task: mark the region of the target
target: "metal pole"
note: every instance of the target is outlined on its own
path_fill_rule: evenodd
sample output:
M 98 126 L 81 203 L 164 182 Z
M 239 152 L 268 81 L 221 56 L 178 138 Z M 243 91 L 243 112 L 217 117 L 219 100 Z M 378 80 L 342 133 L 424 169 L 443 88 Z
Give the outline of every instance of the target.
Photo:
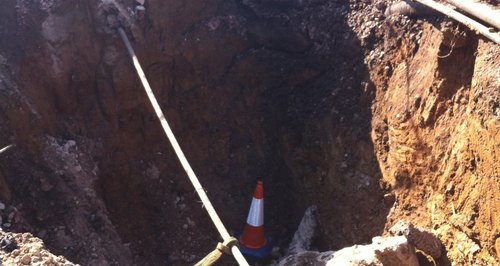
M 431 0 L 414 0 L 421 3 L 456 20 L 461 23 L 468 27 L 472 30 L 483 35 L 491 40 L 496 43 L 500 45 L 500 34 L 492 32 L 490 32 L 489 28 L 475 21 L 456 11 L 449 7 Z
M 448 2 L 466 12 L 499 29 L 500 29 L 500 10 L 492 9 L 489 5 L 481 3 L 476 1 L 470 0 L 445 0 Z
M 118 31 L 126 47 L 128 52 L 132 59 L 138 75 L 143 85 L 149 99 L 160 121 L 165 133 L 171 144 L 177 156 L 188 176 L 209 215 L 217 229 L 223 240 L 229 239 L 230 235 L 216 212 L 207 195 L 191 167 L 177 141 L 155 97 L 147 79 L 137 58 L 130 42 L 123 29 L 119 27 Z M 234 257 L 240 265 L 248 266 L 248 264 L 239 250 L 235 245 L 231 249 Z

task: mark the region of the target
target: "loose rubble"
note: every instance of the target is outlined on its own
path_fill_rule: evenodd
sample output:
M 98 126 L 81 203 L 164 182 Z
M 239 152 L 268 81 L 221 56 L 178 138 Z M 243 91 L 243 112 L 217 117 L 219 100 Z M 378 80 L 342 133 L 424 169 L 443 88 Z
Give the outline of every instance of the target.
M 281 266 L 290 265 L 326 265 L 330 266 L 339 265 L 351 266 L 368 265 L 388 265 L 415 266 L 419 265 L 416 253 L 414 248 L 403 235 L 394 237 L 376 237 L 372 239 L 372 244 L 366 245 L 357 245 L 345 248 L 338 251 L 319 252 L 311 251 L 305 251 L 286 257 L 277 264 Z
M 45 266 L 69 266 L 78 265 L 69 261 L 62 256 L 55 255 L 45 248 L 44 244 L 41 239 L 35 237 L 29 233 L 17 233 L 7 232 L 0 230 L 0 265 L 22 265 Z
M 378 265 L 419 266 L 416 250 L 417 249 L 437 259 L 441 256 L 441 250 L 442 246 L 438 238 L 431 233 L 423 229 L 418 228 L 407 222 L 401 221 L 391 228 L 389 232 L 396 236 L 379 237 L 381 236 L 374 237 L 371 244 L 365 245 L 355 245 L 351 247 L 347 247 L 338 251 L 330 251 L 324 252 L 310 251 L 312 240 L 315 235 L 315 231 L 317 228 L 317 206 L 312 206 L 307 209 L 295 234 L 289 247 L 287 255 L 274 264 L 279 266 L 292 265 L 347 265 L 351 266 L 366 265 Z

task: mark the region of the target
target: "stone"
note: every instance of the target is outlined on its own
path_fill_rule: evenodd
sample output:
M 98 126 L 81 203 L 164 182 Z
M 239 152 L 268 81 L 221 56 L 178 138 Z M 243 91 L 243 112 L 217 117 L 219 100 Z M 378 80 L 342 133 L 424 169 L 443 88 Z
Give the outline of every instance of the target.
M 38 247 L 34 247 L 31 251 L 32 255 L 36 257 L 40 257 L 41 255 L 41 248 L 39 245 Z
M 394 203 L 396 199 L 395 195 L 392 193 L 388 193 L 383 196 L 384 198 L 383 200 L 385 205 L 388 207 L 392 206 Z
M 376 237 L 372 239 L 372 244 L 368 245 L 356 245 L 352 247 L 345 248 L 334 253 L 333 258 L 328 261 L 327 266 L 340 265 L 390 265 L 413 266 L 418 266 L 419 264 L 414 247 L 409 243 L 407 238 L 403 236 L 397 236 L 393 237 L 389 237 L 385 238 L 381 237 Z
M 283 266 L 288 265 L 325 265 L 329 266 L 338 265 L 348 266 L 371 265 L 390 265 L 413 266 L 418 266 L 418 259 L 414 247 L 409 243 L 407 238 L 403 236 L 397 236 L 393 237 L 376 237 L 372 239 L 372 244 L 364 245 L 356 245 L 336 251 L 319 252 L 313 251 L 303 251 L 286 257 L 277 263 Z
M 145 0 L 136 0 L 137 3 L 141 5 L 144 5 L 145 4 Z
M 403 236 L 407 237 L 408 241 L 418 249 L 429 255 L 437 260 L 441 257 L 442 250 L 442 246 L 441 242 L 438 237 L 433 234 L 429 231 L 421 228 L 416 227 L 412 224 L 404 221 L 400 221 L 388 230 L 393 235 Z
M 5 235 L 0 241 L 0 248 L 4 250 L 6 252 L 11 252 L 18 248 L 18 246 L 16 240 L 10 235 Z
M 4 210 L 5 208 L 5 204 L 1 202 L 0 203 L 0 210 Z
M 317 207 L 314 205 L 307 208 L 297 230 L 294 235 L 288 250 L 288 255 L 290 255 L 309 250 L 318 224 L 317 219 Z
M 29 265 L 31 262 L 31 256 L 29 254 L 25 254 L 24 257 L 23 255 L 20 261 L 23 265 Z
M 11 252 L 11 256 L 14 257 L 15 257 L 19 256 L 21 251 L 19 250 L 21 249 L 17 249 L 15 250 L 14 250 Z
M 304 251 L 297 254 L 291 255 L 284 258 L 280 260 L 277 264 L 279 266 L 305 265 L 325 265 L 332 256 L 333 252 L 331 251 L 326 252 L 308 251 Z
M 68 140 L 66 144 L 67 144 L 68 148 L 74 146 L 76 146 L 76 141 L 72 140 Z
M 409 17 L 412 18 L 420 17 L 432 14 L 434 13 L 431 9 L 418 2 L 402 1 L 400 1 L 393 4 L 386 9 L 384 14 L 387 18 L 388 17 L 392 15 L 404 15 Z

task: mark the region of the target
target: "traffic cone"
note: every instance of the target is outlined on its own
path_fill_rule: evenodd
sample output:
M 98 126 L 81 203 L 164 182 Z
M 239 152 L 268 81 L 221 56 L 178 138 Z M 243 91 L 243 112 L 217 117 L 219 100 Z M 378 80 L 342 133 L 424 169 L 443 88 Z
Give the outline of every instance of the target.
M 264 195 L 263 182 L 258 180 L 247 219 L 243 232 L 239 237 L 240 247 L 241 252 L 245 255 L 259 259 L 264 259 L 269 257 L 272 249 L 272 240 L 270 237 L 266 237 L 264 233 Z

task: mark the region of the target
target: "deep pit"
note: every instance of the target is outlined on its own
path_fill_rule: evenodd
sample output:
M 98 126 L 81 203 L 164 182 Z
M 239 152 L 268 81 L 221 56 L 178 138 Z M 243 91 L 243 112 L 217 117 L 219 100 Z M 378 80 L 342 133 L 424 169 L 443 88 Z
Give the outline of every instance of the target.
M 209 253 L 220 239 L 173 152 L 148 101 L 114 25 L 125 27 L 160 103 L 182 147 L 227 228 L 234 234 L 244 225 L 256 179 L 264 179 L 266 201 L 265 226 L 283 255 L 307 206 L 318 205 L 320 227 L 313 248 L 325 251 L 368 242 L 375 236 L 382 235 L 400 219 L 431 230 L 443 243 L 443 254 L 437 264 L 498 264 L 500 248 L 500 165 L 497 160 L 500 155 L 500 48 L 440 15 L 409 18 L 401 15 L 383 16 L 390 1 L 259 0 L 205 1 L 145 0 L 145 11 L 137 9 L 138 1 L 51 1 L 3 0 L 0 13 L 0 148 L 15 143 L 15 147 L 0 155 L 0 199 L 7 207 L 1 211 L 4 231 L 29 232 L 42 239 L 50 251 L 82 265 L 190 265 Z M 463 39 L 462 45 L 450 48 L 449 37 Z M 232 257 L 224 257 L 222 265 L 234 265 Z

